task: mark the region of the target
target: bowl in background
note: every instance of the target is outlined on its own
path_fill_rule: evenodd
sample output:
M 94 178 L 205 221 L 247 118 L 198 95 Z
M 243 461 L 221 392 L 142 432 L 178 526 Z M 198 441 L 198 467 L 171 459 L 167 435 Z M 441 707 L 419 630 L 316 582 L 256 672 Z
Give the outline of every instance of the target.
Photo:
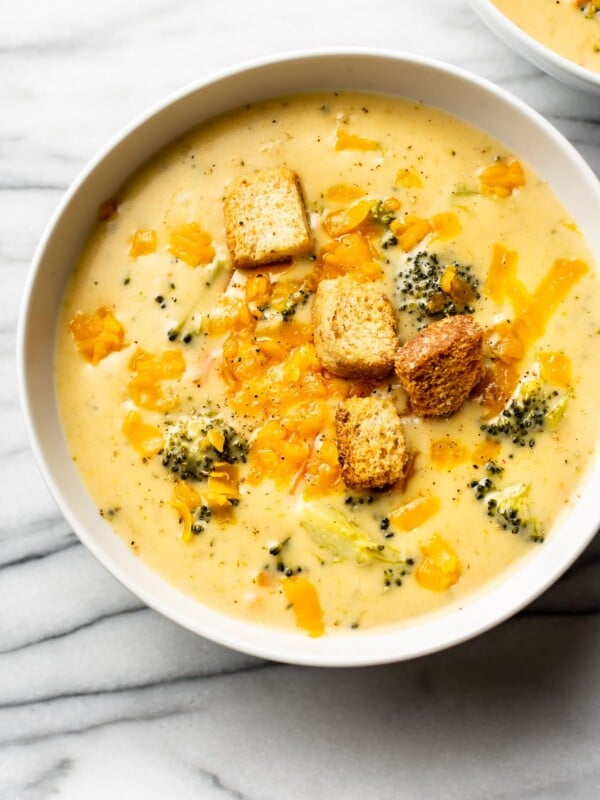
M 557 53 L 527 33 L 505 15 L 489 0 L 469 0 L 472 8 L 492 32 L 508 45 L 512 49 L 551 76 L 572 87 L 596 95 L 600 95 L 600 74 L 587 69 Z
M 24 297 L 18 337 L 21 398 L 32 444 L 44 477 L 61 510 L 81 540 L 111 573 L 148 605 L 188 629 L 224 645 L 251 654 L 284 662 L 320 666 L 356 666 L 401 660 L 433 652 L 464 641 L 506 619 L 539 595 L 566 570 L 595 534 L 600 520 L 596 486 L 600 480 L 600 458 L 596 455 L 579 487 L 579 498 L 556 523 L 545 544 L 461 605 L 447 606 L 443 611 L 397 627 L 311 638 L 299 632 L 277 630 L 224 615 L 186 596 L 153 572 L 131 552 L 100 515 L 78 475 L 63 435 L 55 392 L 53 364 L 56 326 L 65 287 L 101 201 L 114 195 L 128 177 L 158 150 L 201 122 L 251 101 L 308 90 L 331 89 L 363 90 L 411 98 L 439 108 L 476 125 L 503 142 L 549 183 L 581 230 L 598 261 L 600 254 L 600 188 L 597 179 L 572 146 L 544 119 L 504 91 L 457 68 L 423 58 L 395 53 L 355 49 L 295 53 L 255 62 L 206 78 L 163 101 L 114 138 L 89 164 L 67 193 L 53 216 L 35 254 Z

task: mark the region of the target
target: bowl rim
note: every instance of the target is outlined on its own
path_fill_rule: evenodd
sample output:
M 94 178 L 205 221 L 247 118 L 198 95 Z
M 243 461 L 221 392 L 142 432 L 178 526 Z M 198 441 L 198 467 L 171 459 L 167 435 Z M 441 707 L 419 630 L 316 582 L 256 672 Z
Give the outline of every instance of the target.
M 491 94 L 498 103 L 507 105 L 543 133 L 552 145 L 561 149 L 600 206 L 600 184 L 582 157 L 552 125 L 522 101 L 496 85 L 461 68 L 434 59 L 397 51 L 373 48 L 337 47 L 289 51 L 251 60 L 212 73 L 168 95 L 123 127 L 84 167 L 59 202 L 38 243 L 26 281 L 19 315 L 17 346 L 19 392 L 27 433 L 39 469 L 60 511 L 79 538 L 109 572 L 150 607 L 185 628 L 222 645 L 247 654 L 284 663 L 329 667 L 363 666 L 388 663 L 419 657 L 459 644 L 503 622 L 541 594 L 574 562 L 596 533 L 600 514 L 589 501 L 592 492 L 583 485 L 591 482 L 591 474 L 579 484 L 582 496 L 569 512 L 577 535 L 567 539 L 567 547 L 558 548 L 559 536 L 550 536 L 527 564 L 519 559 L 517 568 L 499 576 L 459 607 L 406 624 L 311 639 L 300 632 L 291 632 L 231 617 L 184 595 L 141 562 L 110 529 L 110 533 L 130 559 L 125 556 L 117 561 L 83 524 L 58 485 L 51 454 L 43 449 L 27 363 L 28 332 L 32 321 L 32 297 L 44 263 L 45 253 L 52 235 L 72 201 L 93 172 L 118 145 L 166 109 L 220 81 L 238 78 L 248 71 L 264 71 L 283 64 L 300 66 L 309 60 L 370 59 L 441 73 L 473 90 Z M 510 585 L 516 595 L 498 606 L 497 598 L 507 593 L 502 587 Z M 600 457 L 588 472 L 600 477 Z M 164 146 L 181 134 L 171 134 L 162 142 Z M 80 477 L 78 492 L 87 491 Z M 210 118 L 200 115 L 198 125 Z
M 507 16 L 490 0 L 469 0 L 472 8 L 493 33 L 512 49 L 549 75 L 578 89 L 596 94 L 600 92 L 600 74 L 586 68 L 558 53 L 522 29 L 511 19 Z

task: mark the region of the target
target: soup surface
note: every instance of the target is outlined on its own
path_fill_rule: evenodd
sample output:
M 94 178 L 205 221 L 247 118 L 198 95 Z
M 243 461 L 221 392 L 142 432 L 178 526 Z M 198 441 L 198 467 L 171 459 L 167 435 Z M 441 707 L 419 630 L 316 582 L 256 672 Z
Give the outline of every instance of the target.
M 587 0 L 513 0 L 492 0 L 495 6 L 527 33 L 552 50 L 580 66 L 595 72 L 600 72 L 600 3 Z
M 312 636 L 397 623 L 458 603 L 540 546 L 566 504 L 577 496 L 577 483 L 597 440 L 600 361 L 597 343 L 599 295 L 595 270 L 581 234 L 548 186 L 498 142 L 463 122 L 418 103 L 374 95 L 331 93 L 295 96 L 251 105 L 200 127 L 160 153 L 99 209 L 99 217 L 66 291 L 56 343 L 56 387 L 66 438 L 81 476 L 104 518 L 141 559 L 182 591 L 221 611 L 280 627 L 297 627 Z M 344 277 L 350 287 L 383 286 L 402 347 L 444 317 L 475 320 L 482 329 L 484 368 L 468 398 L 450 417 L 416 414 L 393 368 L 381 377 L 341 377 L 324 368 L 315 340 L 313 308 L 319 283 Z M 226 236 L 222 198 L 233 182 L 284 168 L 298 175 L 311 239 L 305 254 L 284 262 L 234 270 Z M 352 397 L 390 402 L 404 432 L 402 477 L 386 487 L 344 483 L 338 454 L 344 443 L 369 470 L 380 458 L 374 444 L 351 436 L 342 444 L 335 415 Z M 283 217 L 273 211 L 269 196 L 257 224 L 277 230 Z M 353 358 L 361 358 L 360 327 Z

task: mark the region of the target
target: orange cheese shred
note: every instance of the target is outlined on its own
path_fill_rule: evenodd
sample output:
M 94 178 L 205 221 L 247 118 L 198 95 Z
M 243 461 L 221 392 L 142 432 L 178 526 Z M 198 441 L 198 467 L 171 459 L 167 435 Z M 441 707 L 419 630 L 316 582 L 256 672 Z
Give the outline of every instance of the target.
M 159 428 L 155 426 L 143 422 L 138 411 L 130 410 L 126 416 L 122 425 L 122 431 L 129 442 L 142 457 L 147 458 L 159 452 L 164 446 L 164 438 Z
M 306 578 L 294 576 L 282 581 L 282 587 L 287 600 L 291 605 L 295 615 L 298 627 L 314 638 L 322 636 L 325 631 L 323 619 L 323 611 L 321 607 L 317 591 L 313 583 Z
M 372 151 L 377 150 L 381 147 L 378 142 L 373 140 L 339 130 L 336 137 L 335 148 L 337 151 L 346 150 Z
M 170 237 L 169 252 L 178 259 L 194 267 L 210 264 L 215 256 L 215 251 L 210 234 L 201 229 L 198 223 L 192 222 L 183 225 L 172 231 Z
M 79 351 L 87 361 L 95 365 L 112 353 L 119 351 L 125 347 L 124 338 L 124 328 L 107 307 L 101 307 L 91 314 L 80 312 L 69 322 L 69 329 Z
M 441 503 L 438 497 L 431 495 L 424 495 L 416 498 L 395 508 L 389 515 L 389 520 L 393 527 L 405 531 L 410 531 L 420 526 L 438 512 L 441 507 Z
M 457 582 L 461 574 L 461 563 L 453 548 L 440 536 L 436 533 L 427 545 L 421 547 L 423 558 L 415 572 L 416 581 L 423 587 L 431 591 L 440 592 L 446 591 Z

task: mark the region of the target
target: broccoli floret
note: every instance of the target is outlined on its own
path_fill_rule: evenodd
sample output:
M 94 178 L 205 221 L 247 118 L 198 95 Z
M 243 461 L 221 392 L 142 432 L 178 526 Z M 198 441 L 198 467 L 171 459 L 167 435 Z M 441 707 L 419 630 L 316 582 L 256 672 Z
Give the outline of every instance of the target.
M 535 364 L 532 370 L 524 374 L 512 396 L 499 414 L 481 425 L 481 430 L 494 437 L 506 437 L 519 446 L 528 445 L 532 448 L 535 444 L 535 434 L 547 428 L 554 428 L 564 415 L 571 392 L 562 393 L 557 390 L 547 390 L 540 376 L 538 368 Z
M 199 413 L 183 416 L 174 421 L 166 424 L 166 440 L 162 455 L 162 464 L 182 479 L 190 477 L 200 480 L 207 478 L 218 462 L 225 462 L 230 464 L 245 463 L 248 451 L 248 444 L 238 432 L 220 417 L 210 408 Z
M 483 495 L 483 500 L 489 517 L 493 518 L 503 529 L 509 530 L 514 534 L 526 533 L 532 541 L 543 541 L 544 535 L 532 514 L 529 499 L 530 485 L 526 483 L 521 483 L 503 489 L 489 492 Z
M 371 216 L 375 221 L 387 226 L 396 218 L 394 213 L 385 207 L 385 203 L 382 201 L 376 201 L 371 208 Z
M 479 282 L 469 266 L 456 263 L 442 264 L 437 255 L 422 251 L 413 257 L 408 257 L 404 266 L 398 272 L 395 279 L 395 293 L 400 311 L 405 311 L 416 316 L 417 323 L 427 318 L 439 319 L 450 315 L 474 313 L 473 302 L 479 298 Z

